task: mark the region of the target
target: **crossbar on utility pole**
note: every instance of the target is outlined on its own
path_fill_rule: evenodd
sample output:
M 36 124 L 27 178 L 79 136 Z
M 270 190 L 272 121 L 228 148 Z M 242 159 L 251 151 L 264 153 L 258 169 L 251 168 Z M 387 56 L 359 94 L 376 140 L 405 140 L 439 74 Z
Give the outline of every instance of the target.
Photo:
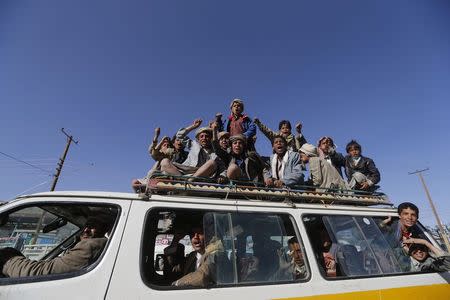
M 441 222 L 436 209 L 433 202 L 430 194 L 423 177 L 421 173 L 430 169 L 428 168 L 420 170 L 417 170 L 413 172 L 408 172 L 409 175 L 418 174 L 420 180 L 422 184 L 429 202 L 437 222 L 438 229 L 442 238 L 447 249 L 447 251 L 450 251 L 450 242 Z
M 56 172 L 54 176 L 54 178 L 50 191 L 54 191 L 57 183 L 67 154 L 70 146 L 73 141 L 76 145 L 79 142 L 74 140 L 72 135 L 68 135 L 64 130 L 64 128 L 61 128 L 61 131 L 66 135 L 67 139 L 67 143 L 64 151 L 62 156 L 57 164 Z

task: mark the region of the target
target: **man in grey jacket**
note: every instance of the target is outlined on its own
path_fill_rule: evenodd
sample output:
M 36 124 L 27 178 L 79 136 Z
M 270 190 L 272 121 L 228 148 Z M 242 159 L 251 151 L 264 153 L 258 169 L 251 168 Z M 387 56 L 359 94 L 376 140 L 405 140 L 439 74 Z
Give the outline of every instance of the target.
M 291 187 L 293 186 L 302 184 L 304 176 L 302 170 L 299 153 L 287 150 L 287 143 L 284 137 L 280 135 L 276 135 L 272 142 L 272 146 L 274 154 L 270 157 L 270 167 L 264 170 L 264 179 L 266 187 L 272 187 L 281 188 L 285 186 Z
M 49 260 L 37 261 L 28 259 L 15 249 L 11 248 L 5 248 L 0 250 L 0 254 L 4 259 L 2 270 L 3 275 L 11 278 L 31 276 L 54 274 L 71 272 L 79 270 L 91 264 L 100 254 L 108 240 L 104 236 L 109 228 L 108 224 L 99 218 L 91 217 L 87 221 L 80 236 L 80 241 L 71 249 L 62 255 Z
M 300 153 L 300 158 L 304 164 L 309 164 L 310 174 L 312 185 L 317 188 L 316 190 L 322 191 L 320 190 L 326 191 L 326 189 L 334 189 L 349 190 L 347 184 L 338 172 L 336 168 L 323 159 L 318 157 L 319 154 L 317 149 L 314 145 L 306 143 L 299 149 Z

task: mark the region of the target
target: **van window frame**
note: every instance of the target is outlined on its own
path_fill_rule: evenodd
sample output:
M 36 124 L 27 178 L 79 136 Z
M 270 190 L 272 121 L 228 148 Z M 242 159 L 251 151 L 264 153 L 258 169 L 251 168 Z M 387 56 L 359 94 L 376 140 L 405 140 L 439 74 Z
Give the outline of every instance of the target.
M 296 219 L 291 213 L 287 212 L 271 211 L 272 212 L 253 210 L 249 211 L 245 210 L 237 211 L 232 208 L 226 210 L 202 208 L 185 208 L 187 207 L 176 208 L 168 206 L 154 206 L 147 210 L 144 220 L 143 229 L 141 235 L 141 242 L 139 256 L 139 267 L 141 279 L 144 284 L 152 290 L 161 291 L 199 290 L 243 287 L 254 286 L 264 286 L 281 285 L 305 283 L 310 281 L 312 277 L 312 273 L 303 238 L 300 234 L 300 231 Z M 302 250 L 302 254 L 306 265 L 307 276 L 304 278 L 288 281 L 268 282 L 246 283 L 229 284 L 217 286 L 199 287 L 192 287 L 186 286 L 180 287 L 168 285 L 158 285 L 150 281 L 145 274 L 144 268 L 146 263 L 144 260 L 145 256 L 143 252 L 145 248 L 145 244 L 150 245 L 151 253 L 147 252 L 149 256 L 154 257 L 155 243 L 156 235 L 154 233 L 154 228 L 147 228 L 152 214 L 163 210 L 191 211 L 209 213 L 233 213 L 270 215 L 285 215 L 290 221 L 293 227 L 294 231 Z M 152 258 L 151 264 L 154 265 L 154 259 Z
M 49 281 L 66 279 L 80 276 L 87 273 L 91 272 L 103 259 L 111 242 L 111 238 L 114 236 L 119 220 L 121 217 L 122 207 L 118 204 L 108 203 L 86 202 L 81 203 L 78 201 L 55 201 L 49 201 L 47 202 L 35 201 L 13 207 L 11 209 L 0 212 L 10 214 L 26 208 L 33 207 L 54 205 L 55 206 L 88 206 L 103 207 L 116 208 L 117 212 L 113 226 L 111 228 L 111 233 L 101 253 L 95 261 L 82 269 L 76 271 L 56 274 L 52 274 L 31 276 L 11 278 L 9 277 L 0 277 L 0 286 L 5 286 L 10 285 Z
M 300 217 L 302 221 L 303 225 L 305 229 L 306 235 L 310 243 L 313 253 L 314 253 L 313 258 L 310 262 L 311 265 L 313 260 L 314 260 L 317 267 L 322 278 L 328 281 L 333 281 L 350 280 L 357 279 L 374 278 L 395 277 L 409 275 L 439 274 L 441 272 L 435 272 L 429 271 L 425 272 L 415 271 L 406 272 L 390 273 L 384 273 L 373 275 L 366 275 L 346 276 L 332 277 L 326 276 L 325 270 L 317 259 L 315 254 L 315 250 L 313 246 L 309 232 L 303 218 L 309 216 L 326 216 L 355 217 L 386 218 L 390 216 L 394 219 L 392 220 L 398 219 L 398 215 L 396 216 L 392 216 L 389 214 L 384 215 L 350 214 L 334 214 L 329 211 L 323 214 L 315 212 L 303 212 Z M 417 220 L 416 224 L 422 231 L 430 241 L 434 245 L 438 245 L 422 224 Z

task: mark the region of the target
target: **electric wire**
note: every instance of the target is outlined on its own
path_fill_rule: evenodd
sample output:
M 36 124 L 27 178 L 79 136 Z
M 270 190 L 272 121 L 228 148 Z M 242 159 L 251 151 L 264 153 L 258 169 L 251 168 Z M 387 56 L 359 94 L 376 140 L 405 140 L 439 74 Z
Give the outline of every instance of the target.
M 0 154 L 1 154 L 18 162 L 22 163 L 39 170 L 46 173 L 48 176 L 52 176 L 51 172 L 42 168 L 39 167 L 27 162 L 10 155 L 5 153 L 1 151 L 0 150 Z
M 11 199 L 9 200 L 12 200 L 22 195 L 23 195 L 28 192 L 34 190 L 38 187 L 48 183 L 50 182 L 50 178 L 49 180 L 47 180 L 32 187 L 27 189 L 24 191 L 18 194 Z

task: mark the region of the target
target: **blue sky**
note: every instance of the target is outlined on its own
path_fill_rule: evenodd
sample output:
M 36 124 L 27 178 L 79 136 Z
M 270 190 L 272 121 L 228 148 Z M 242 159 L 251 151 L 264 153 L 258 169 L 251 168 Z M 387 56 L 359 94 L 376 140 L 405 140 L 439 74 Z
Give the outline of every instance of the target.
M 430 171 L 424 174 L 432 196 L 445 223 L 450 223 L 450 204 L 447 191 L 450 175 L 450 161 L 447 156 L 450 143 L 448 139 L 450 80 L 450 5 L 448 1 L 251 1 L 11 1 L 0 2 L 0 91 L 1 107 L 0 130 L 0 151 L 33 164 L 49 172 L 36 170 L 0 154 L 0 199 L 7 200 L 25 191 L 35 192 L 48 190 L 57 160 L 65 145 L 65 139 L 59 130 L 64 126 L 80 143 L 71 147 L 57 190 L 131 191 L 130 179 L 144 176 L 153 162 L 146 151 L 155 127 L 160 125 L 163 134 L 171 135 L 180 127 L 189 124 L 197 117 L 210 121 L 216 112 L 228 113 L 230 100 L 238 96 L 245 101 L 247 113 L 276 129 L 279 120 L 303 121 L 305 138 L 314 143 L 323 135 L 332 136 L 342 153 L 349 139 L 356 139 L 363 145 L 363 154 L 374 159 L 382 174 L 381 186 L 395 204 L 408 200 L 417 203 L 422 210 L 421 219 L 426 225 L 435 223 L 418 178 L 407 173 L 428 166 Z M 271 152 L 269 143 L 259 132 L 258 149 L 263 155 Z

